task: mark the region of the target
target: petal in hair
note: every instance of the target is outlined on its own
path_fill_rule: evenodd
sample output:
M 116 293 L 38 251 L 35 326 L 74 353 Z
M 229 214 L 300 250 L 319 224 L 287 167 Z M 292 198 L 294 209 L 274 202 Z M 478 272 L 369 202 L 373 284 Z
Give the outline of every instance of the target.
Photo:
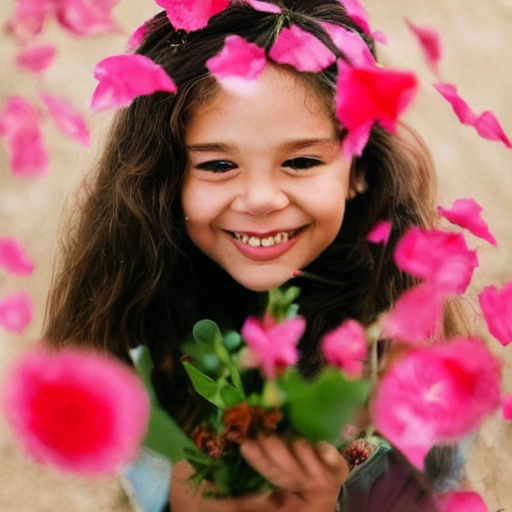
M 253 43 L 249 43 L 242 37 L 235 35 L 227 36 L 224 46 L 220 53 L 210 59 L 205 63 L 211 73 L 224 88 L 235 93 L 246 94 L 251 91 L 266 64 L 265 50 Z
M 488 226 L 479 214 L 484 210 L 474 199 L 459 199 L 455 201 L 450 209 L 446 209 L 438 207 L 439 214 L 453 224 L 457 225 L 468 230 L 474 235 L 489 242 L 489 243 L 497 247 L 497 243 L 494 237 L 489 231 Z
M 377 244 L 382 243 L 386 244 L 389 239 L 392 227 L 390 220 L 382 220 L 376 224 L 366 237 L 366 240 L 372 243 Z
M 512 342 L 512 280 L 503 285 L 502 289 L 500 290 L 493 286 L 486 286 L 479 295 L 479 302 L 490 333 L 505 347 Z
M 339 0 L 341 4 L 345 7 L 345 10 L 350 19 L 359 26 L 366 34 L 371 35 L 371 30 L 369 24 L 369 15 L 368 13 L 358 0 Z
M 441 45 L 439 33 L 431 27 L 416 25 L 406 19 L 406 24 L 416 38 L 421 48 L 429 67 L 435 75 L 439 75 L 439 62 L 441 58 Z
M 282 13 L 282 9 L 278 6 L 274 4 L 270 4 L 270 3 L 258 0 L 245 0 L 252 8 L 258 11 L 263 12 L 278 14 Z
M 507 420 L 512 420 L 512 393 L 505 395 L 502 399 L 502 414 L 504 419 Z
M 435 499 L 439 512 L 488 512 L 488 508 L 480 495 L 472 491 L 450 491 L 436 496 Z
M 24 70 L 38 74 L 44 73 L 54 61 L 57 51 L 55 46 L 50 44 L 41 45 L 32 47 L 25 49 L 18 54 L 16 58 L 16 63 L 19 68 Z
M 28 276 L 32 274 L 35 266 L 33 261 L 27 253 L 19 240 L 11 237 L 2 237 L 0 240 L 0 266 L 6 269 L 9 274 L 20 276 Z
M 127 45 L 127 50 L 132 53 L 142 42 L 147 34 L 148 30 L 146 23 L 144 23 L 134 31 L 128 40 Z
M 508 148 L 512 148 L 512 143 L 505 133 L 495 116 L 491 111 L 485 111 L 478 116 L 459 95 L 456 86 L 448 83 L 435 83 L 434 87 L 451 105 L 455 113 L 463 125 L 473 126 L 481 137 L 485 139 L 500 141 Z
M 304 72 L 319 72 L 333 64 L 336 60 L 335 55 L 321 42 L 312 34 L 303 30 L 294 24 L 289 27 L 283 28 L 269 53 L 270 58 L 279 63 L 291 65 L 299 71 Z
M 34 306 L 31 297 L 25 292 L 17 292 L 0 299 L 0 325 L 9 332 L 22 334 L 30 323 L 32 319 Z
M 151 94 L 158 91 L 164 91 L 172 93 L 176 92 L 176 86 L 164 69 L 145 56 L 133 54 L 108 57 L 97 64 L 94 73 L 95 78 L 100 81 L 93 95 L 92 102 L 92 110 L 99 111 L 127 106 L 137 97 Z
M 208 23 L 210 18 L 224 10 L 229 6 L 231 0 L 156 0 L 157 5 L 165 9 L 169 20 L 175 30 L 183 29 L 187 32 L 198 30 L 204 28 Z

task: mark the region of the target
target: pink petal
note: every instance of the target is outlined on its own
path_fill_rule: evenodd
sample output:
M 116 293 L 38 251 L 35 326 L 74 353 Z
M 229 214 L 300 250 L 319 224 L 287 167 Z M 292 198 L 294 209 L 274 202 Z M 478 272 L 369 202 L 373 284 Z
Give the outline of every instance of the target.
M 487 324 L 490 333 L 505 347 L 512 342 L 512 281 L 506 282 L 501 290 L 493 286 L 488 286 L 483 289 L 479 296 L 479 302 Z
M 388 40 L 386 36 L 382 31 L 378 30 L 372 33 L 372 37 L 378 42 L 385 45 L 388 43 Z
M 438 507 L 439 512 L 488 512 L 488 508 L 479 494 L 471 491 L 450 491 L 443 494 L 437 495 L 435 500 Z
M 354 320 L 349 319 L 344 322 L 337 328 L 332 331 L 325 336 L 322 341 L 322 350 L 328 363 L 339 368 L 350 377 L 358 379 L 362 377 L 364 366 L 368 351 L 365 332 L 363 326 Z
M 258 11 L 263 12 L 278 14 L 282 13 L 282 9 L 275 4 L 271 4 L 267 2 L 256 0 L 245 0 L 246 3 L 250 5 L 253 9 Z
M 88 127 L 84 117 L 73 108 L 67 101 L 44 92 L 40 92 L 39 95 L 41 99 L 46 105 L 59 130 L 64 134 L 69 136 L 77 140 L 83 145 L 87 147 L 90 145 L 90 135 Z
M 148 26 L 144 23 L 133 32 L 129 39 L 127 43 L 127 48 L 129 52 L 133 52 L 143 41 L 148 31 Z
M 156 0 L 157 4 L 166 10 L 168 18 L 175 30 L 183 29 L 187 32 L 195 31 L 204 28 L 208 23 L 210 18 L 224 10 L 229 6 L 231 0 Z
M 21 243 L 17 239 L 9 237 L 0 238 L 0 266 L 5 268 L 11 275 L 26 276 L 31 275 L 35 266 L 33 261 L 27 253 Z
M 93 94 L 92 103 L 93 110 L 99 111 L 127 106 L 138 96 L 148 95 L 158 91 L 164 91 L 173 93 L 177 90 L 176 86 L 164 69 L 145 56 L 133 54 L 108 57 L 97 64 L 94 73 L 95 78 L 100 82 Z
M 276 41 L 269 52 L 269 57 L 281 64 L 288 64 L 303 72 L 319 72 L 333 64 L 336 60 L 335 55 L 322 43 L 312 34 L 301 29 L 296 24 L 282 29 Z
M 377 223 L 374 227 L 368 234 L 366 238 L 367 241 L 377 244 L 382 243 L 386 244 L 388 242 L 391 231 L 392 226 L 390 220 L 384 220 Z
M 33 314 L 33 304 L 30 296 L 24 292 L 20 292 L 9 295 L 0 300 L 0 325 L 9 332 L 22 334 L 31 321 Z
M 4 384 L 2 402 L 4 412 L 20 443 L 29 455 L 39 463 L 50 464 L 65 472 L 73 472 L 89 475 L 112 474 L 136 455 L 147 428 L 149 412 L 149 402 L 142 384 L 132 370 L 119 362 L 89 352 L 67 349 L 53 354 L 37 348 L 28 352 L 11 370 Z
M 512 393 L 505 395 L 502 399 L 502 410 L 503 418 L 506 420 L 512 420 Z
M 469 230 L 474 235 L 487 241 L 497 247 L 497 243 L 494 237 L 489 231 L 488 226 L 480 216 L 483 209 L 474 199 L 459 199 L 455 201 L 450 209 L 445 209 L 438 206 L 438 213 L 450 222 Z
M 430 68 L 434 74 L 438 75 L 438 67 L 441 56 L 441 45 L 439 33 L 432 28 L 426 26 L 422 27 L 415 25 L 406 19 L 406 23 L 409 28 L 418 41 Z
M 490 111 L 486 111 L 478 116 L 474 112 L 458 94 L 456 86 L 446 83 L 435 83 L 434 87 L 451 105 L 455 113 L 462 124 L 473 126 L 481 137 L 485 139 L 501 141 L 506 147 L 511 148 L 512 143 L 506 135 L 494 114 Z
M 53 62 L 57 51 L 55 46 L 50 44 L 46 44 L 28 48 L 19 53 L 16 58 L 16 63 L 18 67 L 24 70 L 38 74 L 44 73 Z
M 426 342 L 434 338 L 441 328 L 443 297 L 435 288 L 427 284 L 422 284 L 407 291 L 400 296 L 393 308 L 391 312 L 384 317 L 382 325 L 383 338 L 416 344 Z
M 447 293 L 454 293 L 461 294 L 465 292 L 471 280 L 474 269 L 478 267 L 478 262 L 476 251 L 469 250 L 462 234 L 433 230 L 426 230 L 416 227 L 408 231 L 398 243 L 394 257 L 399 268 L 412 275 L 426 280 L 441 291 Z
M 13 16 L 8 22 L 7 29 L 15 35 L 20 41 L 24 42 L 30 40 L 41 32 L 47 18 L 54 13 L 55 7 L 55 0 L 16 0 L 15 7 L 15 11 Z
M 220 53 L 210 59 L 205 63 L 208 69 L 224 88 L 235 93 L 246 94 L 250 92 L 254 87 L 258 78 L 266 65 L 265 50 L 253 43 L 249 43 L 243 38 L 237 35 L 227 36 L 223 48 Z
M 347 15 L 367 34 L 370 35 L 371 31 L 369 24 L 369 17 L 368 13 L 364 8 L 359 2 L 358 0 L 339 0 L 340 2 L 345 8 Z
M 348 159 L 355 155 L 361 156 L 362 153 L 369 139 L 373 124 L 372 120 L 367 123 L 362 125 L 355 130 L 349 131 L 345 136 L 342 142 L 342 154 Z

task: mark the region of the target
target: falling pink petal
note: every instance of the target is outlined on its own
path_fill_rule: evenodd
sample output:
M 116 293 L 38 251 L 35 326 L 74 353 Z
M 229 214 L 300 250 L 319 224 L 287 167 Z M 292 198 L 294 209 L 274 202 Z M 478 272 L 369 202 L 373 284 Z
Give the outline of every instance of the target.
M 442 321 L 442 314 L 443 296 L 438 290 L 427 284 L 422 284 L 407 291 L 401 295 L 390 312 L 386 314 L 382 322 L 382 334 L 384 338 L 408 343 L 417 344 L 430 341 L 439 333 Z
M 44 24 L 48 17 L 54 14 L 56 4 L 55 0 L 16 0 L 14 14 L 7 24 L 7 30 L 13 33 L 20 41 L 25 42 L 30 40 L 39 34 L 43 29 Z
M 473 110 L 468 105 L 458 94 L 456 86 L 446 83 L 435 83 L 434 87 L 451 105 L 455 113 L 462 124 L 473 126 L 481 137 L 485 139 L 500 141 L 508 148 L 512 148 L 512 143 L 503 130 L 492 111 L 485 111 L 479 115 L 475 114 Z
M 459 199 L 455 201 L 450 209 L 445 209 L 438 206 L 438 213 L 452 223 L 469 230 L 474 235 L 487 241 L 497 247 L 497 243 L 494 237 L 489 231 L 488 226 L 480 216 L 483 209 L 474 199 Z
M 156 0 L 157 5 L 165 9 L 169 20 L 175 30 L 183 29 L 187 32 L 195 31 L 204 28 L 208 23 L 210 18 L 224 10 L 229 6 L 231 0 Z
M 387 36 L 381 31 L 379 30 L 372 32 L 372 36 L 374 39 L 382 44 L 386 45 L 388 42 Z
M 433 445 L 456 442 L 474 430 L 488 414 L 492 413 L 500 405 L 500 393 L 501 365 L 490 353 L 482 341 L 475 339 L 459 339 L 441 345 L 437 344 L 411 351 L 396 362 L 380 381 L 371 408 L 371 414 L 377 430 L 406 456 L 413 465 L 422 470 L 424 457 Z
M 274 4 L 271 4 L 267 2 L 256 0 L 245 0 L 252 8 L 258 11 L 270 13 L 279 14 L 282 12 L 282 9 L 278 6 Z
M 328 363 L 339 368 L 348 376 L 352 378 L 361 378 L 364 370 L 364 363 L 367 357 L 368 351 L 365 332 L 363 326 L 354 320 L 349 319 L 344 322 L 337 328 L 325 335 L 322 341 L 322 350 Z
M 487 507 L 480 495 L 472 491 L 451 491 L 438 495 L 437 495 L 435 499 L 439 512 L 489 512 Z
M 87 148 L 90 144 L 90 133 L 84 117 L 71 106 L 68 101 L 49 94 L 44 92 L 40 92 L 39 96 L 46 105 L 51 116 L 55 122 L 59 130 L 64 134 L 78 141 Z
M 385 244 L 388 242 L 391 231 L 392 226 L 390 220 L 382 220 L 376 224 L 372 230 L 367 234 L 366 240 L 372 243 L 377 244 L 383 243 Z
M 433 230 L 427 230 L 415 227 L 406 233 L 398 243 L 394 257 L 396 262 L 400 269 L 416 277 L 427 280 L 431 284 L 443 292 L 461 294 L 465 292 L 471 280 L 474 269 L 478 267 L 478 262 L 476 251 L 468 250 L 463 234 Z
M 428 64 L 430 68 L 435 75 L 438 75 L 439 71 L 439 62 L 441 58 L 441 45 L 439 33 L 431 27 L 416 25 L 406 19 L 406 23 L 409 28 L 419 43 Z
M 27 253 L 19 240 L 11 237 L 2 237 L 0 240 L 0 266 L 6 269 L 9 274 L 20 276 L 27 276 L 31 275 L 34 269 L 35 265 L 33 261 Z
M 237 35 L 227 36 L 223 48 L 220 53 L 210 59 L 205 63 L 211 73 L 225 89 L 239 94 L 249 93 L 254 87 L 258 78 L 266 65 L 265 50 L 253 43 L 249 43 L 243 38 Z
M 138 96 L 148 95 L 158 91 L 164 91 L 173 93 L 177 90 L 176 86 L 164 69 L 145 56 L 133 54 L 108 57 L 97 64 L 94 73 L 95 78 L 100 81 L 93 94 L 92 105 L 93 110 L 100 111 L 127 106 Z
M 44 73 L 54 61 L 57 51 L 55 46 L 51 44 L 42 45 L 36 46 L 25 49 L 18 54 L 16 58 L 16 63 L 18 67 L 24 70 L 38 74 Z
M 127 48 L 129 52 L 133 52 L 143 41 L 148 31 L 148 26 L 144 23 L 133 32 L 129 39 L 127 43 Z
M 503 418 L 506 420 L 512 420 L 512 393 L 505 395 L 502 399 L 502 410 Z
M 299 71 L 304 72 L 319 72 L 333 64 L 336 60 L 336 56 L 321 42 L 312 34 L 301 29 L 296 24 L 282 29 L 276 41 L 269 52 L 269 57 L 278 63 L 291 65 Z
M 369 35 L 371 34 L 371 30 L 369 24 L 369 15 L 368 13 L 358 0 L 339 0 L 344 7 L 347 14 L 363 31 Z
M 117 361 L 90 352 L 68 349 L 51 354 L 38 347 L 28 352 L 11 369 L 3 386 L 2 403 L 5 415 L 26 453 L 39 463 L 52 465 L 64 472 L 72 472 L 88 475 L 112 474 L 136 456 L 147 428 L 149 413 L 149 402 L 141 381 L 129 368 Z
M 25 178 L 43 176 L 49 168 L 49 157 L 43 142 L 40 126 L 40 117 L 39 112 L 22 98 L 18 96 L 8 98 L 4 110 L 0 114 L 0 135 L 6 138 L 11 153 L 10 166 L 14 176 Z
M 479 296 L 479 302 L 490 333 L 505 347 L 512 342 L 512 281 L 506 282 L 501 290 L 493 286 L 488 286 L 483 289 Z
M 32 320 L 34 306 L 31 298 L 26 292 L 17 292 L 0 299 L 0 325 L 9 332 L 22 334 Z

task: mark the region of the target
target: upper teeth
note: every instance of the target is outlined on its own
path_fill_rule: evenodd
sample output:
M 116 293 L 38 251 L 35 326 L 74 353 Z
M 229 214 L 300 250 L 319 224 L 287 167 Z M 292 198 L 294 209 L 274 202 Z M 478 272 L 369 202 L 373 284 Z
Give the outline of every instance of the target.
M 261 238 L 254 236 L 249 236 L 241 233 L 235 232 L 233 234 L 236 240 L 249 245 L 253 247 L 268 247 L 288 241 L 293 235 L 294 235 L 295 231 L 291 231 L 289 232 L 281 232 L 269 237 Z

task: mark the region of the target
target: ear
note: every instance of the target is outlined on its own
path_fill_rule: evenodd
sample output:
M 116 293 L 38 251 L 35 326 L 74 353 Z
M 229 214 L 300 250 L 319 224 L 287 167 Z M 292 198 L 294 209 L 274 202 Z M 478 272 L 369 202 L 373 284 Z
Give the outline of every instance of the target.
M 354 177 L 351 181 L 350 186 L 347 197 L 350 200 L 354 199 L 358 194 L 363 194 L 368 190 L 368 186 L 364 177 Z

